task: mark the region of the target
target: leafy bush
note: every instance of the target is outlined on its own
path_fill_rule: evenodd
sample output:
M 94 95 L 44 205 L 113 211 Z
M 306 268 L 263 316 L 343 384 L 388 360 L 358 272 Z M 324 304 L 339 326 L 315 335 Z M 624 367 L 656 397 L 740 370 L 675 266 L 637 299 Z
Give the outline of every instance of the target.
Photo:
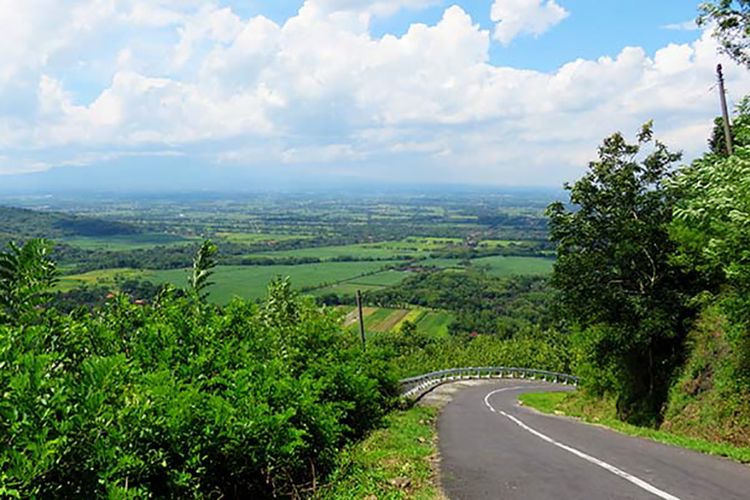
M 383 362 L 360 353 L 354 341 L 342 335 L 335 315 L 294 294 L 286 281 L 272 283 L 267 301 L 260 306 L 237 300 L 222 309 L 166 291 L 150 306 L 131 304 L 125 295 L 115 296 L 93 314 L 81 310 L 66 316 L 49 312 L 41 323 L 0 326 L 0 495 L 21 497 L 77 497 L 90 496 L 241 497 L 298 496 L 332 469 L 338 449 L 370 430 L 394 404 L 398 384 Z

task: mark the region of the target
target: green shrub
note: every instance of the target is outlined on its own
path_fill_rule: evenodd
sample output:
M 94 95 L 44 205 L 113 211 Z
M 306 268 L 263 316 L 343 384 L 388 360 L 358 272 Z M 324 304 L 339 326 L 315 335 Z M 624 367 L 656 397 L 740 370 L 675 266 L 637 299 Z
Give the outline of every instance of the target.
M 113 496 L 118 498 L 152 496 L 179 497 L 259 497 L 298 495 L 330 470 L 341 447 L 372 429 L 392 406 L 399 387 L 384 362 L 361 354 L 354 341 L 341 332 L 335 315 L 292 293 L 287 283 L 273 283 L 267 301 L 259 306 L 237 300 L 223 309 L 190 298 L 164 294 L 151 306 L 132 305 L 124 296 L 114 297 L 95 313 L 49 314 L 41 325 L 0 325 L 0 496 L 51 497 Z

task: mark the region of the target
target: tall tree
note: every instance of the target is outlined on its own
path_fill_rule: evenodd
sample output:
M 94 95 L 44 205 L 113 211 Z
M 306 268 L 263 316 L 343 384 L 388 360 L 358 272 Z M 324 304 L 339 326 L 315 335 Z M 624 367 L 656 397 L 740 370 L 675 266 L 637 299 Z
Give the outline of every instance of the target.
M 712 0 L 701 4 L 699 8 L 701 13 L 697 20 L 699 26 L 715 25 L 714 35 L 720 43 L 721 50 L 735 61 L 750 68 L 750 0 Z
M 607 138 L 599 149 L 599 159 L 590 163 L 588 173 L 574 184 L 565 186 L 570 193 L 571 208 L 558 201 L 548 208 L 552 239 L 558 243 L 558 256 L 551 283 L 559 290 L 563 314 L 580 332 L 577 337 L 586 381 L 593 390 L 615 392 L 618 397 L 618 412 L 621 418 L 642 422 L 654 421 L 665 399 L 672 373 L 680 358 L 685 331 L 684 321 L 687 314 L 683 291 L 690 282 L 669 260 L 674 247 L 667 234 L 674 200 L 665 183 L 670 178 L 673 164 L 682 157 L 653 139 L 652 126 L 649 122 L 642 129 L 635 144 L 629 144 L 619 132 Z M 653 147 L 649 152 L 643 151 L 650 143 Z

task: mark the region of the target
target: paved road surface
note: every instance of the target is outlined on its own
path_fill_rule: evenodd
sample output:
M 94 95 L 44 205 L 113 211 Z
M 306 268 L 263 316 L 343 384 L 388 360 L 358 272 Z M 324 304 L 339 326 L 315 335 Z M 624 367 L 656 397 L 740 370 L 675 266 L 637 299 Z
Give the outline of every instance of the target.
M 727 460 L 620 434 L 597 426 L 583 424 L 568 418 L 544 415 L 517 405 L 519 393 L 569 389 L 540 382 L 515 380 L 492 381 L 458 391 L 442 412 L 439 423 L 442 480 L 447 497 L 458 500 L 481 499 L 652 499 L 711 500 L 750 499 L 750 468 Z

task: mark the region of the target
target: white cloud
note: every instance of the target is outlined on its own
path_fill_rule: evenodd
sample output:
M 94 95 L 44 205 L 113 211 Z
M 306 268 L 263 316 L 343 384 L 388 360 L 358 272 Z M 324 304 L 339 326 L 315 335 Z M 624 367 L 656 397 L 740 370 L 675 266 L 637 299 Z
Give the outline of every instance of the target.
M 307 4 L 328 13 L 347 11 L 363 12 L 376 15 L 383 16 L 391 15 L 402 9 L 421 9 L 431 5 L 439 4 L 441 0 L 307 0 Z
M 679 23 L 675 23 L 664 25 L 660 28 L 667 30 L 676 31 L 697 31 L 701 28 L 696 24 L 695 20 L 690 20 L 683 22 Z
M 491 20 L 496 23 L 493 38 L 507 47 L 513 39 L 522 34 L 541 35 L 568 17 L 569 12 L 554 0 L 495 0 L 491 8 Z
M 368 2 L 353 0 L 308 0 L 297 15 L 280 24 L 261 16 L 243 18 L 227 6 L 195 1 L 91 0 L 76 2 L 76 13 L 56 8 L 57 2 L 28 1 L 34 7 L 14 9 L 14 23 L 3 24 L 11 2 L 0 2 L 0 52 L 0 98 L 15 105 L 0 108 L 0 173 L 37 170 L 54 166 L 128 159 L 127 152 L 169 151 L 252 168 L 303 168 L 304 164 L 328 165 L 332 171 L 357 171 L 363 164 L 374 174 L 409 180 L 423 179 L 504 184 L 556 184 L 581 172 L 603 136 L 615 131 L 634 132 L 645 120 L 656 118 L 657 132 L 675 147 L 694 155 L 702 150 L 717 107 L 712 75 L 717 59 L 715 42 L 707 32 L 691 44 L 671 44 L 651 55 L 637 47 L 627 47 L 614 57 L 572 61 L 549 73 L 492 65 L 489 56 L 492 34 L 479 26 L 459 5 L 450 6 L 435 25 L 413 24 L 403 35 L 376 37 L 370 33 L 370 17 L 402 8 L 417 8 L 430 2 L 403 0 Z M 750 74 L 724 60 L 729 90 L 736 98 L 750 91 Z M 71 67 L 80 68 L 86 79 L 98 82 L 99 89 L 82 93 L 71 77 Z M 544 11 L 560 5 L 549 2 L 522 3 Z M 517 34 L 542 29 L 516 21 Z M 3 84 L 2 74 L 15 75 Z M 505 16 L 498 27 L 512 19 Z

